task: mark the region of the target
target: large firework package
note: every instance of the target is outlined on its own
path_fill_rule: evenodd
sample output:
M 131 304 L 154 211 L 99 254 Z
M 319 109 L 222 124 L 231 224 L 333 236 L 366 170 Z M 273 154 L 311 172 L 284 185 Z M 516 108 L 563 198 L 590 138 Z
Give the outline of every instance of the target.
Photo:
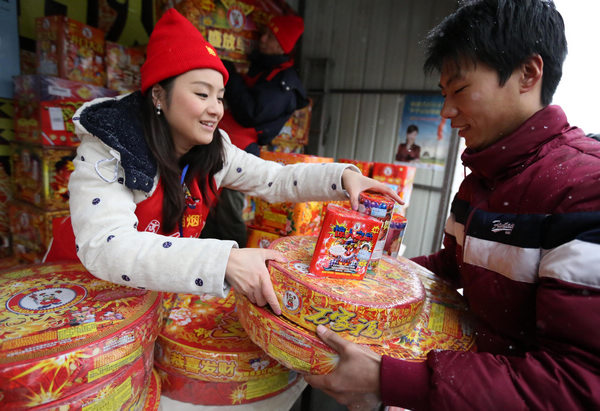
M 309 268 L 318 241 L 316 237 L 304 236 L 292 236 L 275 240 L 270 247 L 283 253 L 288 258 L 286 263 L 270 261 L 270 274 L 283 314 L 277 317 L 268 307 L 257 307 L 241 294 L 236 294 L 239 319 L 251 340 L 288 368 L 305 373 L 322 374 L 332 372 L 339 360 L 338 354 L 319 339 L 315 332 L 318 325 L 324 325 L 349 340 L 366 346 L 378 353 L 414 361 L 422 361 L 431 349 L 469 350 L 474 348 L 474 341 L 468 321 L 466 304 L 458 293 L 430 272 L 405 258 L 394 259 L 384 254 L 375 270 L 368 270 L 362 280 L 323 277 L 315 275 Z
M 161 293 L 121 286 L 100 280 L 91 275 L 79 264 L 47 264 L 25 266 L 0 273 L 0 342 L 0 409 L 59 409 L 63 410 L 140 408 L 145 404 L 157 403 L 150 397 L 158 395 L 158 383 L 152 379 L 154 345 L 162 319 Z

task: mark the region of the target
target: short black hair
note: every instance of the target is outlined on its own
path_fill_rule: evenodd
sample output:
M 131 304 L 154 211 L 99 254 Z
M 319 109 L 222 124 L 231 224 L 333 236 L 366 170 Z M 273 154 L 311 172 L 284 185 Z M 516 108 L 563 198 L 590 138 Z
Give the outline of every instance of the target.
M 499 82 L 502 87 L 516 68 L 530 57 L 539 54 L 544 60 L 541 99 L 543 105 L 549 105 L 562 75 L 562 66 L 567 53 L 567 45 L 563 20 L 552 0 L 466 0 L 461 3 L 458 9 L 429 32 L 425 40 L 426 58 L 424 65 L 425 72 L 441 71 L 443 63 L 450 59 L 459 65 L 463 58 L 475 64 L 481 62 L 496 70 L 499 76 Z
M 412 132 L 414 131 L 419 132 L 419 130 L 418 126 L 414 124 L 410 124 L 407 128 L 406 132 L 407 134 Z

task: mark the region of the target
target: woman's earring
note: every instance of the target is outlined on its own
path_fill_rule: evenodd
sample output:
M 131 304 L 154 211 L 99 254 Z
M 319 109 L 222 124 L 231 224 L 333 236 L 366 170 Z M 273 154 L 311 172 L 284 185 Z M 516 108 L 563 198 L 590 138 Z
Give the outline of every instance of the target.
M 161 110 L 161 106 L 160 102 L 158 102 L 156 108 L 156 113 L 159 117 L 162 114 Z

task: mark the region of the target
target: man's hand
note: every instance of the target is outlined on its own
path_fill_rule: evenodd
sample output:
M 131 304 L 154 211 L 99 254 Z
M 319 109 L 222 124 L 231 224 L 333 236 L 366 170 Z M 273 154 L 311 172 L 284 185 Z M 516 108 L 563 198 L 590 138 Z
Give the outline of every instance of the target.
M 272 285 L 269 272 L 266 265 L 266 260 L 273 260 L 284 263 L 288 261 L 279 251 L 259 248 L 246 248 L 242 249 L 232 248 L 227 264 L 225 277 L 227 281 L 234 289 L 247 297 L 252 303 L 262 306 L 269 305 L 276 315 L 281 315 L 281 310 L 277 298 Z
M 353 210 L 358 210 L 358 199 L 360 192 L 367 191 L 379 193 L 389 197 L 400 204 L 404 204 L 396 192 L 388 185 L 365 176 L 358 172 L 356 172 L 349 168 L 344 170 L 342 177 L 342 183 L 343 187 L 348 193 L 350 197 L 350 202 Z
M 304 375 L 305 380 L 312 386 L 323 391 L 340 403 L 346 405 L 352 410 L 371 410 L 380 402 L 380 371 L 381 357 L 366 347 L 355 344 L 344 339 L 324 326 L 320 325 L 317 328 L 317 333 L 322 340 L 338 352 L 340 357 L 338 365 L 334 371 L 326 375 Z

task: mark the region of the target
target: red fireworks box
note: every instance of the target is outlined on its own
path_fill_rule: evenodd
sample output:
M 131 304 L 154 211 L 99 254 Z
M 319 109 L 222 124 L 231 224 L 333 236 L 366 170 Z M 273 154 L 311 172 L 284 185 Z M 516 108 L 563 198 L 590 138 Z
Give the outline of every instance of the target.
M 11 158 L 12 180 L 15 198 L 28 202 L 48 211 L 68 210 L 69 206 L 68 180 L 74 168 L 72 161 L 76 154 L 76 147 L 51 147 L 21 143 L 12 143 L 13 152 Z
M 398 188 L 397 192 L 405 203 L 405 207 L 408 206 L 416 171 L 416 167 L 401 165 L 375 162 L 373 165 L 372 174 L 373 179 L 397 186 Z
M 382 221 L 358 212 L 330 204 L 327 208 L 325 216 L 310 265 L 310 272 L 318 276 L 355 279 L 360 280 L 364 277 L 382 226 Z
M 343 159 L 338 159 L 337 162 L 342 163 L 347 163 L 352 164 L 359 168 L 359 169 L 363 175 L 370 177 L 372 174 L 373 164 L 375 163 L 368 161 L 362 161 L 351 159 L 341 158 Z
M 133 405 L 139 397 L 152 369 L 154 344 L 161 322 L 161 294 L 102 281 L 87 272 L 80 263 L 27 265 L 0 273 L 0 322 L 4 325 L 0 330 L 0 409 L 42 408 L 46 409 L 81 409 L 93 403 L 103 403 L 107 407 L 98 409 L 121 409 L 122 404 Z M 118 406 L 104 401 L 119 387 L 124 390 L 110 401 L 118 402 Z
M 107 81 L 107 87 L 122 93 L 134 91 L 140 89 L 141 85 L 141 67 L 145 59 L 144 49 L 140 47 L 127 47 L 107 40 L 106 45 L 106 59 Z
M 64 16 L 49 16 L 36 18 L 36 50 L 38 62 L 36 73 L 61 77 L 71 80 L 84 82 L 102 86 L 106 83 L 106 78 L 104 58 L 105 52 L 105 33 L 101 30 Z

